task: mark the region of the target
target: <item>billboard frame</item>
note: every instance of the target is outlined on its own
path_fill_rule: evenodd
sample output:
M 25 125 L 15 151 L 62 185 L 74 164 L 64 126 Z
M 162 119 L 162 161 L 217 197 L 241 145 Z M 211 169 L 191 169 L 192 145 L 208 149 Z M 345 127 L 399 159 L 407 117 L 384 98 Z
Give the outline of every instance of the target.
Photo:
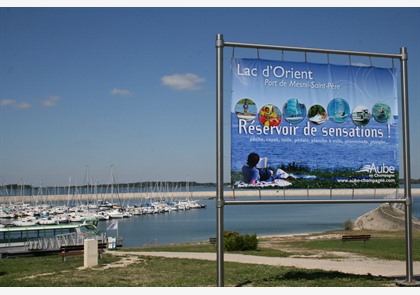
M 216 226 L 217 236 L 216 240 L 217 252 L 216 258 L 217 262 L 217 287 L 224 287 L 224 206 L 229 205 L 255 205 L 278 204 L 332 204 L 343 203 L 347 204 L 366 203 L 403 203 L 405 206 L 405 229 L 406 251 L 406 279 L 399 284 L 412 285 L 416 284 L 413 275 L 412 240 L 412 207 L 410 161 L 409 132 L 408 93 L 407 48 L 402 46 L 400 49 L 400 54 L 394 54 L 367 52 L 335 50 L 327 49 L 297 47 L 270 45 L 245 43 L 229 42 L 224 41 L 223 34 L 217 34 L 216 37 L 216 149 Z M 402 118 L 404 182 L 403 198 L 388 199 L 360 200 L 355 199 L 345 200 L 270 200 L 244 201 L 236 200 L 226 201 L 224 198 L 224 167 L 223 163 L 224 157 L 223 144 L 223 57 L 223 53 L 224 47 L 257 49 L 301 52 L 308 53 L 333 54 L 351 56 L 362 56 L 388 58 L 400 60 L 401 76 L 401 93 L 402 107 L 401 114 Z

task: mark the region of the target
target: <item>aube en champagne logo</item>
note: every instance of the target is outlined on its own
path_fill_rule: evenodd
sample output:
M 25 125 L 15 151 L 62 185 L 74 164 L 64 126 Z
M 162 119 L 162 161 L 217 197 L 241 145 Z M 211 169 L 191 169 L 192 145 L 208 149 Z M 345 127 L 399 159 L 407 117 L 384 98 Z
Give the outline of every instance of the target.
M 358 172 L 367 172 L 370 174 L 376 174 L 374 175 L 381 174 L 394 174 L 395 172 L 395 167 L 393 166 L 388 166 L 383 163 L 381 163 L 383 164 L 378 166 L 374 163 L 370 164 L 368 164 L 363 166 Z

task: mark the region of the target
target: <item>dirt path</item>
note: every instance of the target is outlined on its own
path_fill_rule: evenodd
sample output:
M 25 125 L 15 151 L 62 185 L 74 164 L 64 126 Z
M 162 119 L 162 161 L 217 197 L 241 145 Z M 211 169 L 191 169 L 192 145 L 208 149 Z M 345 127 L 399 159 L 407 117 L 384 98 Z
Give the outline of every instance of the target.
M 238 254 L 224 254 L 224 262 L 230 262 L 271 265 L 274 266 L 281 266 L 294 267 L 306 269 L 321 269 L 329 271 L 337 271 L 345 273 L 364 275 L 370 274 L 376 276 L 381 276 L 393 278 L 406 278 L 406 261 L 398 261 L 382 260 L 353 255 L 345 257 L 340 257 L 329 259 L 290 257 L 286 258 L 268 257 L 257 256 Z M 216 261 L 216 253 L 201 253 L 179 252 L 125 252 L 109 251 L 108 253 L 119 256 L 151 256 L 171 258 L 199 259 L 212 261 Z M 420 262 L 413 262 L 414 277 L 420 277 Z

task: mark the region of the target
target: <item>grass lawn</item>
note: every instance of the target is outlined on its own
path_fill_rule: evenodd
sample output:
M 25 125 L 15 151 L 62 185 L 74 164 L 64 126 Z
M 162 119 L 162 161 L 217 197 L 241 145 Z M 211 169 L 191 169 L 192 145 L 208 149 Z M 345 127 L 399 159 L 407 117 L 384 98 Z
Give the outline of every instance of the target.
M 129 257 L 117 257 L 106 253 L 96 267 L 83 269 L 83 255 L 71 256 L 64 263 L 58 255 L 38 257 L 0 259 L 0 287 L 7 287 L 215 287 L 217 283 L 217 263 L 213 261 L 207 261 L 187 259 L 176 259 L 142 256 L 126 266 L 122 266 L 122 260 Z M 395 282 L 388 278 L 376 277 L 369 275 L 352 275 L 333 271 L 313 270 L 306 270 L 297 268 L 233 263 L 225 262 L 224 269 L 224 283 L 225 287 L 236 286 L 261 287 L 375 287 L 396 286 Z M 256 251 L 251 251 L 244 254 L 281 257 L 294 254 L 277 248 L 277 246 L 293 247 L 297 252 L 319 250 L 352 252 L 368 256 L 389 259 L 405 260 L 405 244 L 404 233 L 394 233 L 370 232 L 372 239 L 366 243 L 360 242 L 349 242 L 343 243 L 339 240 L 330 239 L 326 240 L 294 241 L 289 241 L 272 248 L 260 248 Z M 174 245 L 162 247 L 121 249 L 121 251 L 149 251 L 216 252 L 216 246 L 205 243 L 197 243 L 185 245 Z M 416 234 L 413 238 L 413 248 L 414 260 L 420 260 L 420 235 Z

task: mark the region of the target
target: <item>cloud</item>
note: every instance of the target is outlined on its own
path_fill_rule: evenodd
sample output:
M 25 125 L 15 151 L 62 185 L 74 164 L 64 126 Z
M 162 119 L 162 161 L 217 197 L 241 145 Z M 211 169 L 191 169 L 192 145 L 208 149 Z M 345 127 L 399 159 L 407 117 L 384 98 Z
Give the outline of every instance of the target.
M 46 100 L 41 101 L 41 104 L 45 107 L 52 107 L 56 105 L 60 99 L 60 97 L 58 96 L 51 96 L 45 99 Z
M 122 89 L 114 88 L 111 90 L 111 94 L 113 95 L 124 96 L 131 96 L 134 94 L 132 93 L 128 90 Z
M 200 85 L 199 84 L 205 81 L 205 79 L 191 73 L 186 73 L 188 74 L 176 74 L 163 76 L 161 79 L 163 85 L 179 90 L 196 90 L 201 89 Z
M 26 109 L 30 108 L 30 104 L 25 102 L 21 102 L 17 104 L 16 103 L 16 108 L 21 109 Z
M 17 102 L 16 100 L 10 99 L 4 99 L 0 100 L 0 106 L 5 107 L 13 107 L 19 109 L 26 109 L 31 107 L 31 105 L 29 103 L 25 102 Z
M 1 100 L 0 101 L 0 106 L 11 106 L 16 105 L 16 101 L 12 99 L 3 99 Z

